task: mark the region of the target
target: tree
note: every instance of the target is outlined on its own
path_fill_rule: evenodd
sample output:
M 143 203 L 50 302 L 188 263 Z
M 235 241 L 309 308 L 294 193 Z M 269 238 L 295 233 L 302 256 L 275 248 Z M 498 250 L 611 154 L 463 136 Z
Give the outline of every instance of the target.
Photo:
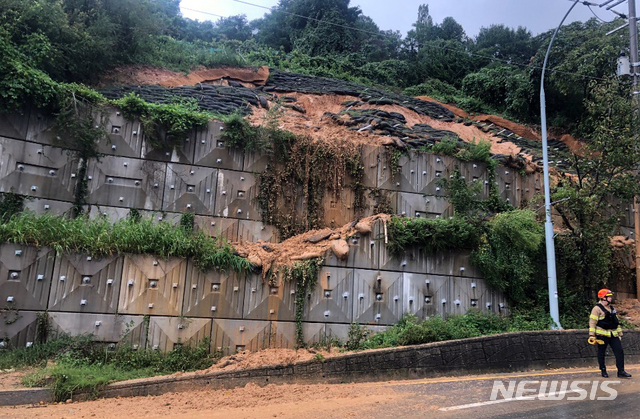
M 441 39 L 462 42 L 464 41 L 466 37 L 465 32 L 462 26 L 452 17 L 446 17 L 443 21 L 440 26 L 439 36 Z
M 480 58 L 478 63 L 481 67 L 490 64 L 494 58 L 500 60 L 522 65 L 527 64 L 536 53 L 538 42 L 532 38 L 531 34 L 525 27 L 519 27 L 515 30 L 502 24 L 499 24 L 481 28 L 473 43 L 473 51 L 480 56 L 484 56 L 489 58 Z
M 294 49 L 298 49 L 306 54 L 313 55 L 352 52 L 356 51 L 355 47 L 358 43 L 358 36 L 355 27 L 361 12 L 359 8 L 349 6 L 350 0 L 281 0 L 274 10 L 255 23 L 258 40 L 274 48 L 283 48 L 288 52 Z
M 564 176 L 553 192 L 552 200 L 556 202 L 555 209 L 561 217 L 567 232 L 559 236 L 558 245 L 560 258 L 565 261 L 566 276 L 564 280 L 569 282 L 570 288 L 582 290 L 584 299 L 588 301 L 596 287 L 608 281 L 611 265 L 609 236 L 616 232 L 619 210 L 616 203 L 627 203 L 640 192 L 640 177 L 634 173 L 640 154 L 637 146 L 638 114 L 629 96 L 630 86 L 609 78 L 604 81 L 592 81 L 589 85 L 589 94 L 585 104 L 585 115 L 578 129 L 585 140 L 585 148 L 578 154 L 573 154 L 573 169 L 576 174 Z
M 559 125 L 571 129 L 576 128 L 583 118 L 591 81 L 604 78 L 615 73 L 616 60 L 621 50 L 627 49 L 628 37 L 622 36 L 606 36 L 607 32 L 621 24 L 621 20 L 603 24 L 594 19 L 584 22 L 575 22 L 562 28 L 552 47 L 549 59 L 545 89 L 547 97 L 547 111 L 553 125 Z M 534 83 L 539 83 L 543 61 L 552 33 L 550 31 L 535 38 L 540 47 L 531 61 L 530 76 Z
M 464 93 L 480 100 L 502 113 L 505 113 L 517 119 L 524 120 L 528 119 L 530 114 L 530 108 L 533 102 L 534 88 L 528 76 L 517 68 L 504 65 L 497 65 L 489 67 L 485 67 L 474 73 L 469 74 L 462 80 L 462 89 Z
M 252 32 L 245 15 L 238 15 L 219 19 L 216 23 L 214 31 L 214 38 L 221 40 L 234 40 L 245 41 L 251 38 Z

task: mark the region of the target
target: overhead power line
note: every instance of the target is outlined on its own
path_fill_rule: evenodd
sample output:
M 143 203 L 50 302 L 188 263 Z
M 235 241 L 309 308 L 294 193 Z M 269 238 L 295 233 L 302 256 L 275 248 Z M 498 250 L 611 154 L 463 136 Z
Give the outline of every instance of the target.
M 224 16 L 216 14 L 209 12 L 201 11 L 185 7 L 181 6 L 180 9 L 182 10 L 186 10 L 202 14 L 214 16 L 222 18 L 228 18 L 228 16 Z

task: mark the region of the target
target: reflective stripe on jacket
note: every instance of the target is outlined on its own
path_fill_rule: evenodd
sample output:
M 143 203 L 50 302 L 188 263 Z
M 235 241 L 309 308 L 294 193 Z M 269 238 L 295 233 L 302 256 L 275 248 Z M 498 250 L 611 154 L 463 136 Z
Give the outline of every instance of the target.
M 611 330 L 604 329 L 598 326 L 597 325 L 598 321 L 605 319 L 605 314 L 600 307 L 596 306 L 592 309 L 589 319 L 589 333 L 593 335 L 594 334 L 598 336 L 616 337 L 620 337 L 623 335 L 621 326 L 618 325 L 617 329 Z

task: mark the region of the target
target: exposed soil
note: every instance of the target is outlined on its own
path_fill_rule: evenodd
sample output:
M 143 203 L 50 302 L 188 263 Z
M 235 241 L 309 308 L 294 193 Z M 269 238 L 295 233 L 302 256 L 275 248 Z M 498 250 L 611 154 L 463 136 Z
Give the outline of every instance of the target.
M 201 68 L 186 74 L 157 67 L 135 65 L 116 68 L 105 73 L 99 80 L 98 87 L 118 85 L 158 85 L 166 87 L 173 87 L 185 85 L 196 85 L 200 83 L 214 83 L 219 84 L 223 80 L 231 80 L 243 83 L 248 87 L 264 85 L 269 75 L 269 68 L 264 66 L 257 69 L 247 68 L 215 68 L 211 69 Z
M 78 403 L 9 407 L 0 408 L 0 416 L 4 418 L 89 418 L 93 417 L 109 419 L 130 417 L 143 418 L 222 418 L 227 419 L 283 417 L 290 418 L 313 415 L 317 418 L 318 406 L 322 405 L 323 414 L 330 412 L 338 415 L 333 417 L 349 417 L 351 409 L 373 408 L 382 401 L 390 402 L 404 397 L 393 389 L 373 384 L 349 384 L 329 385 L 325 384 L 305 385 L 292 384 L 259 386 L 248 383 L 245 387 L 227 390 L 200 389 L 186 392 L 172 393 L 156 396 L 107 399 Z
M 323 117 L 325 112 L 338 113 L 344 109 L 343 102 L 358 100 L 354 96 L 334 95 L 320 95 L 297 93 L 290 93 L 282 96 L 288 96 L 296 99 L 295 104 L 306 110 L 305 115 L 288 108 L 283 108 L 279 127 L 290 131 L 297 135 L 306 135 L 318 141 L 334 144 L 362 144 L 378 146 L 393 144 L 393 138 L 377 135 L 369 131 L 348 131 L 345 127 L 335 124 Z M 417 124 L 427 124 L 436 129 L 450 131 L 456 134 L 465 142 L 490 141 L 492 154 L 515 155 L 521 153 L 521 148 L 516 145 L 484 132 L 475 125 L 467 126 L 457 123 L 438 120 L 398 105 L 376 105 L 362 104 L 356 109 L 378 109 L 388 112 L 394 112 L 402 114 L 407 122 L 407 126 L 412 127 Z M 254 108 L 253 113 L 247 119 L 254 125 L 264 124 L 267 114 L 266 109 Z
M 356 97 L 343 95 L 322 95 L 295 93 L 290 93 L 282 96 L 288 96 L 296 99 L 295 105 L 299 106 L 305 110 L 304 114 L 288 108 L 281 108 L 282 114 L 279 118 L 279 128 L 287 130 L 297 135 L 303 135 L 322 142 L 338 146 L 345 145 L 367 145 L 378 146 L 393 143 L 392 138 L 377 135 L 368 131 L 347 131 L 345 127 L 334 124 L 323 116 L 325 112 L 339 113 L 343 109 L 342 102 L 356 100 Z M 247 120 L 254 125 L 264 125 L 267 119 L 267 110 L 260 108 L 253 108 L 253 114 L 248 116 Z M 274 106 L 276 102 L 270 102 L 270 106 Z
M 271 267 L 291 265 L 297 261 L 315 258 L 324 256 L 335 240 L 343 240 L 357 232 L 354 221 L 336 229 L 327 228 L 319 230 L 313 230 L 290 238 L 280 243 L 252 242 L 233 243 L 240 255 L 247 255 L 248 259 L 257 265 L 262 266 L 263 280 Z M 390 215 L 380 214 L 361 219 L 360 223 L 371 225 L 378 220 L 386 222 L 390 219 Z M 326 238 L 313 243 L 308 240 L 320 236 L 326 236 Z
M 541 141 L 542 137 L 540 132 L 530 127 L 513 122 L 496 115 L 488 115 L 482 114 L 476 115 L 472 115 L 463 110 L 452 105 L 440 102 L 428 96 L 420 96 L 416 98 L 423 100 L 439 104 L 454 113 L 456 116 L 469 119 L 480 122 L 489 122 L 506 129 L 522 137 L 529 139 L 533 139 Z M 584 145 L 567 133 L 560 136 L 559 140 L 568 146 L 571 151 L 579 155 L 583 155 L 584 151 Z M 555 136 L 550 133 L 549 136 Z
M 25 388 L 21 381 L 24 376 L 28 374 L 33 371 L 31 369 L 27 369 L 17 370 L 19 371 L 11 369 L 7 370 L 0 370 L 0 390 L 10 390 L 20 388 Z

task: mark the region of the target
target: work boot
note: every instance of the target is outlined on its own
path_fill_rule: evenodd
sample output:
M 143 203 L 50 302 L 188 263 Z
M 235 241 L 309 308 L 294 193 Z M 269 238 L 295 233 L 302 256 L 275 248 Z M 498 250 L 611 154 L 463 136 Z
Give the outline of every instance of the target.
M 603 378 L 607 378 L 609 377 L 607 372 L 606 369 L 607 368 L 602 368 L 601 371 L 601 375 Z
M 625 371 L 619 371 L 617 374 L 618 377 L 621 378 L 630 378 L 633 376 Z

